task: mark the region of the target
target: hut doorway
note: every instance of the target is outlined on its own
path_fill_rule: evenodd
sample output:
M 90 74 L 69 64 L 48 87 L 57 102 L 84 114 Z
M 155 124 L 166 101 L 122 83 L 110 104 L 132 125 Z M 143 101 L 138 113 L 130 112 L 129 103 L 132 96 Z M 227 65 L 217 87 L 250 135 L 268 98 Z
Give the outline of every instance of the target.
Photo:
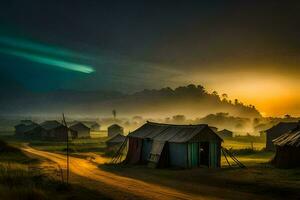
M 199 150 L 200 152 L 200 165 L 210 166 L 209 165 L 209 142 L 202 142 L 201 141 Z

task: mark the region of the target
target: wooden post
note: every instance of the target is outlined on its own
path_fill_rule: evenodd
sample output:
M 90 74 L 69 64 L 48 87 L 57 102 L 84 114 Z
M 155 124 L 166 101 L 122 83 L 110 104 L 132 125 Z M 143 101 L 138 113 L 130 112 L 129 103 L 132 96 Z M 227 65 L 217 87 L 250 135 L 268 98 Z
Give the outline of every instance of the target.
M 67 129 L 67 133 L 66 138 L 67 150 L 66 148 L 67 152 L 67 173 L 66 177 L 67 175 L 66 180 L 67 184 L 69 184 L 69 142 L 68 137 L 69 133 L 69 129 L 66 122 L 65 117 L 63 112 L 62 116 L 63 114 L 63 120 L 64 124 Z

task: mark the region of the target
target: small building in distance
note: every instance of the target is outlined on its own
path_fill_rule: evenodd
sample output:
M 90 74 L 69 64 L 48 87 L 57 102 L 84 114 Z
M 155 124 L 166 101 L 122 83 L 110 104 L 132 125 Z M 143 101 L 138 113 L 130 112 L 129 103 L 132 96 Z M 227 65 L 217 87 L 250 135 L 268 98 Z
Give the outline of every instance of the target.
M 271 151 L 275 151 L 275 147 L 273 143 L 273 140 L 286 133 L 294 129 L 298 126 L 298 122 L 281 122 L 271 128 L 265 131 L 266 133 L 266 150 Z
M 206 124 L 192 125 L 184 125 L 164 124 L 148 122 L 128 135 L 128 151 L 124 163 L 135 164 L 147 164 L 154 167 L 166 167 L 189 168 L 193 168 L 201 166 L 204 166 L 213 168 L 221 166 L 221 144 L 223 140 Z
M 117 124 L 114 124 L 108 127 L 108 137 L 111 137 L 118 134 L 123 135 L 124 135 L 124 131 L 123 127 Z
M 81 121 L 83 124 L 89 128 L 90 128 L 90 131 L 100 131 L 101 126 L 100 125 L 100 124 L 95 121 Z
M 90 131 L 91 129 L 84 124 L 80 122 L 77 123 L 69 127 L 70 129 L 71 130 L 77 133 L 77 135 L 76 133 L 77 138 L 90 138 Z
M 112 147 L 121 145 L 126 140 L 126 136 L 119 134 L 117 134 L 113 136 L 106 141 L 106 145 L 109 147 Z
M 41 128 L 45 131 L 45 139 L 61 140 L 65 140 L 67 139 L 68 129 L 67 127 L 55 120 L 48 120 L 50 121 L 46 121 L 40 124 Z M 78 137 L 77 136 L 77 134 L 75 131 L 71 130 L 70 129 L 70 133 L 69 137 L 74 138 Z
M 226 129 L 224 129 L 222 130 L 217 132 L 217 133 L 220 137 L 224 139 L 227 138 L 232 138 L 233 136 L 233 132 Z
M 15 136 L 30 139 L 37 139 L 42 137 L 44 132 L 43 131 L 39 125 L 33 122 L 32 123 L 28 123 L 24 124 L 22 123 L 15 126 Z
M 293 130 L 286 133 L 273 140 L 276 150 L 276 154 L 272 162 L 276 167 L 283 168 L 296 168 L 300 167 L 300 127 L 298 127 Z

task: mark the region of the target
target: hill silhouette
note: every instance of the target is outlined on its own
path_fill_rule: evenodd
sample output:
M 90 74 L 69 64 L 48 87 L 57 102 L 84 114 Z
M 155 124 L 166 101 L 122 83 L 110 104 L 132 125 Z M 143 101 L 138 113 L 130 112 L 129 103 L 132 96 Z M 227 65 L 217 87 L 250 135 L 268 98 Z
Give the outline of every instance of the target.
M 160 89 L 156 89 L 150 90 L 146 89 L 142 91 L 130 94 L 126 94 L 121 92 L 111 91 L 85 91 L 63 90 L 45 93 L 41 92 L 27 92 L 14 90 L 13 94 L 11 91 L 2 98 L 1 105 L 1 114 L 40 114 L 45 115 L 66 112 L 70 114 L 83 115 L 110 115 L 113 108 L 123 115 L 141 115 L 157 117 L 171 116 L 177 114 L 183 114 L 187 116 L 193 116 L 197 117 L 206 115 L 212 113 L 223 112 L 230 113 L 230 115 L 250 118 L 261 117 L 259 111 L 253 106 L 249 105 L 245 105 L 237 100 L 233 101 L 229 100 L 226 94 L 220 95 L 216 92 L 208 93 L 202 85 L 197 86 L 192 84 L 185 86 L 181 86 L 174 89 L 168 87 Z

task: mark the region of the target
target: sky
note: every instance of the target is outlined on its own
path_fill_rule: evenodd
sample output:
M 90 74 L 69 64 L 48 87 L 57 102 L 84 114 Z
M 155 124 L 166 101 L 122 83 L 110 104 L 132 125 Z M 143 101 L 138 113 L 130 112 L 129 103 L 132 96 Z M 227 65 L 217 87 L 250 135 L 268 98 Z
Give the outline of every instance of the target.
M 0 88 L 4 89 L 12 84 L 34 91 L 48 91 L 64 89 L 85 90 L 117 90 L 125 92 L 132 92 L 148 88 L 174 87 L 192 83 L 204 85 L 209 91 L 217 90 L 220 94 L 225 93 L 232 99 L 236 98 L 247 104 L 254 104 L 264 116 L 281 116 L 288 114 L 300 116 L 300 95 L 299 91 L 300 79 L 300 25 L 300 2 L 292 1 L 183 1 L 179 2 L 169 1 L 118 1 L 76 0 L 72 1 L 62 0 L 41 1 L 33 0 L 22 1 L 12 0 L 7 1 L 3 0 L 0 5 Z

